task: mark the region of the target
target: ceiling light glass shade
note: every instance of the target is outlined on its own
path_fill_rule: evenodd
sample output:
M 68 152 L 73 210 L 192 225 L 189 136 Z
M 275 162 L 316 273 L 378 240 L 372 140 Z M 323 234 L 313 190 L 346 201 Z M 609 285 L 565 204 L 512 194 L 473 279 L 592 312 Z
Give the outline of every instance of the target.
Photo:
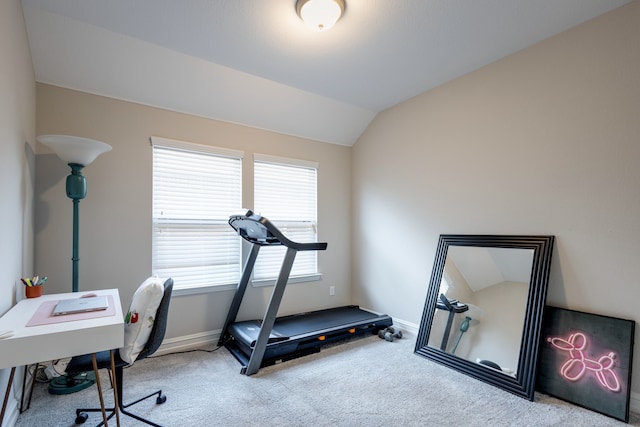
M 333 27 L 343 14 L 345 8 L 345 4 L 344 0 L 297 0 L 296 7 L 297 12 L 300 17 L 308 27 L 315 31 L 325 31 Z
M 36 137 L 38 141 L 53 150 L 61 160 L 68 164 L 76 164 L 86 166 L 93 162 L 100 154 L 110 151 L 113 147 L 103 142 L 86 138 L 63 135 L 44 135 Z

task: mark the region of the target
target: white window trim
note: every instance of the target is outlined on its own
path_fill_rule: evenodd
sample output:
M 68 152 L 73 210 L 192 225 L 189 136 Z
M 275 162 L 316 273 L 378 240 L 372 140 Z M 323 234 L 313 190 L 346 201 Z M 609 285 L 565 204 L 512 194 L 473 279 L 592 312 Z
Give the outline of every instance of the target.
M 160 137 L 154 136 L 150 136 L 150 142 L 152 146 L 157 145 L 157 146 L 178 149 L 191 152 L 201 153 L 203 152 L 221 156 L 243 159 L 244 157 L 244 151 L 230 149 L 182 141 Z
M 271 163 L 284 165 L 287 166 L 294 166 L 305 167 L 314 169 L 319 170 L 319 163 L 312 161 L 298 159 L 294 159 L 285 157 L 269 155 L 266 154 L 254 153 L 254 161 Z
M 212 285 L 194 286 L 186 288 L 177 288 L 172 291 L 172 296 L 182 296 L 204 294 L 212 293 L 217 292 L 225 292 L 237 289 L 237 284 L 229 284 L 225 285 Z
M 322 273 L 318 272 L 319 273 L 304 275 L 294 276 L 290 276 L 286 284 L 292 284 L 319 281 L 322 279 Z M 253 280 L 252 278 L 251 283 L 252 287 L 260 287 L 275 286 L 277 279 L 269 279 Z

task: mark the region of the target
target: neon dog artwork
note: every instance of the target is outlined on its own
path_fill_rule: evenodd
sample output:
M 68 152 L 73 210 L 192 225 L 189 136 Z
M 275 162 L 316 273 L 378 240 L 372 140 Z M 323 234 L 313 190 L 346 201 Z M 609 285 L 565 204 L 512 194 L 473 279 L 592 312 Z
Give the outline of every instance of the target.
M 560 373 L 562 377 L 569 381 L 576 381 L 583 377 L 587 371 L 592 372 L 598 380 L 602 387 L 614 392 L 619 392 L 621 389 L 621 385 L 617 375 L 613 369 L 616 355 L 613 351 L 602 356 L 596 360 L 587 358 L 585 351 L 587 347 L 587 338 L 582 332 L 577 332 L 569 335 L 566 339 L 561 337 L 550 337 L 546 340 L 553 345 L 556 349 L 568 352 L 570 358 L 560 367 Z

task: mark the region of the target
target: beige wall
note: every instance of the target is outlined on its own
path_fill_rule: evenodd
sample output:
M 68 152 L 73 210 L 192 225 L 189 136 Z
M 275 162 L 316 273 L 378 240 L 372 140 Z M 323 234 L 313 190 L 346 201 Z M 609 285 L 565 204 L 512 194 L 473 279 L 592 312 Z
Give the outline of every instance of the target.
M 2 205 L 0 209 L 0 279 L 0 315 L 4 314 L 16 301 L 14 283 L 21 277 L 34 274 L 33 263 L 33 203 L 35 172 L 35 132 L 36 108 L 35 80 L 29 50 L 20 0 L 5 0 L 0 2 L 0 197 Z M 17 399 L 13 394 L 9 402 L 5 422 L 10 426 L 17 415 L 16 407 Z M 3 395 L 10 370 L 1 370 L 0 375 L 0 389 Z M 12 390 L 20 390 L 17 385 Z M 17 290 L 23 292 L 20 285 Z
M 115 148 L 86 169 L 90 192 L 81 205 L 80 288 L 119 287 L 125 306 L 139 282 L 150 273 L 151 158 L 148 137 L 154 135 L 245 150 L 245 204 L 251 207 L 251 154 L 255 152 L 319 161 L 320 239 L 329 242 L 329 250 L 320 256 L 323 281 L 288 287 L 282 309 L 286 313 L 353 302 L 417 325 L 421 315 L 437 241 L 440 233 L 556 234 L 548 302 L 553 305 L 638 320 L 640 232 L 639 160 L 640 62 L 640 2 L 629 5 L 417 97 L 380 114 L 352 150 L 344 148 L 171 112 L 39 84 L 37 133 L 65 133 L 104 140 Z M 4 302 L 15 276 L 31 269 L 29 171 L 22 147 L 34 140 L 29 121 L 33 120 L 33 80 L 18 0 L 1 3 L 0 56 L 13 58 L 0 64 L 11 72 L 0 74 L 0 132 L 4 132 L 0 161 L 3 178 L 2 199 L 10 209 L 3 211 L 2 255 L 4 280 L 0 285 Z M 35 270 L 51 277 L 48 292 L 69 291 L 71 274 L 71 201 L 64 196 L 64 181 L 69 169 L 54 156 L 43 151 L 37 156 Z M 196 336 L 220 329 L 232 293 L 214 293 L 173 298 L 168 338 Z M 242 316 L 261 315 L 268 294 L 263 289 L 252 289 Z M 337 296 L 329 298 L 328 286 L 336 286 Z M 635 379 L 633 389 L 640 392 L 640 383 Z
M 350 303 L 350 186 L 351 148 L 322 143 L 149 107 L 46 85 L 39 84 L 37 88 L 38 134 L 67 134 L 94 138 L 110 144 L 114 150 L 102 155 L 84 170 L 88 183 L 88 196 L 80 204 L 80 289 L 119 288 L 125 309 L 138 285 L 151 273 L 151 230 L 152 154 L 149 139 L 152 135 L 245 151 L 243 170 L 244 177 L 243 201 L 246 208 L 252 208 L 253 152 L 318 162 L 319 240 L 328 242 L 328 250 L 318 255 L 323 280 L 290 285 L 285 293 L 280 313 L 288 314 Z M 71 245 L 72 201 L 65 196 L 65 179 L 69 168 L 39 144 L 37 160 L 38 172 L 36 187 L 36 267 L 49 277 L 48 292 L 68 292 L 71 288 Z M 173 297 L 167 334 L 169 340 L 204 335 L 218 331 L 224 322 L 233 292 L 225 291 Z M 243 318 L 262 318 L 271 291 L 271 287 L 249 289 L 239 316 Z M 329 296 L 329 286 L 335 286 L 336 296 Z
M 557 306 L 640 321 L 640 166 L 640 2 L 635 2 L 428 92 L 379 114 L 355 146 L 353 154 L 353 282 L 354 302 L 418 325 L 420 321 L 439 233 L 478 234 L 551 234 L 557 236 L 552 263 L 548 303 Z M 636 351 L 634 371 L 640 373 L 640 351 Z M 640 393 L 640 377 L 634 377 L 633 390 Z

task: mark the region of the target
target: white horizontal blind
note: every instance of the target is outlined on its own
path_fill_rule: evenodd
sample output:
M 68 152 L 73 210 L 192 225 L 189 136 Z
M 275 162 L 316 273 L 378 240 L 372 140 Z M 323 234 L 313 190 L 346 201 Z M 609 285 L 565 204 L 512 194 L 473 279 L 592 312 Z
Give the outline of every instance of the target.
M 234 231 L 228 224 L 229 215 L 240 210 L 241 206 L 242 153 L 215 149 L 173 141 L 153 138 L 153 197 L 152 270 L 154 275 L 173 278 L 177 289 L 238 283 L 241 269 L 241 243 Z
M 304 243 L 317 241 L 317 166 L 286 163 L 288 161 L 255 156 L 254 165 L 254 210 L 271 221 L 291 240 Z M 274 279 L 278 276 L 286 248 L 282 247 L 262 247 L 254 268 L 254 280 Z M 302 251 L 297 253 L 290 276 L 304 276 L 318 273 L 317 258 L 317 251 Z

